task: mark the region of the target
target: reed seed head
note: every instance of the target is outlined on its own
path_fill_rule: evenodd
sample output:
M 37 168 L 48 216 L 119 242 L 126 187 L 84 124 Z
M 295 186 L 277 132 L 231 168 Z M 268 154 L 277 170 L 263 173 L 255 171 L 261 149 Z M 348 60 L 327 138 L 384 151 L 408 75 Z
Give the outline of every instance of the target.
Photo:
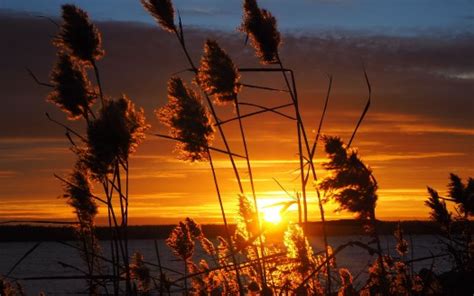
M 11 296 L 19 296 L 26 295 L 22 287 L 19 282 L 16 282 L 16 286 L 2 277 L 0 277 L 0 295 Z
M 240 88 L 239 82 L 240 76 L 236 68 L 228 54 L 220 47 L 216 41 L 207 40 L 204 47 L 204 53 L 201 59 L 200 66 L 198 70 L 197 81 L 208 95 L 213 95 L 216 103 L 224 103 L 235 100 Z
M 217 254 L 219 258 L 219 259 L 227 257 L 231 250 L 230 251 L 230 246 L 228 242 L 222 237 L 221 236 L 217 236 L 218 243 L 217 250 Z
M 69 177 L 68 182 L 64 186 L 64 190 L 65 192 L 64 197 L 68 198 L 68 203 L 74 210 L 81 224 L 90 227 L 94 225 L 94 219 L 98 212 L 98 207 L 93 197 L 91 178 L 89 170 L 80 162 L 78 162 Z
M 407 254 L 408 250 L 408 244 L 406 240 L 404 238 L 404 234 L 400 223 L 398 223 L 397 227 L 394 233 L 397 243 L 396 245 L 396 249 L 399 254 L 399 255 L 403 256 Z
M 306 274 L 315 265 L 315 261 L 313 252 L 312 248 L 307 239 L 304 233 L 302 228 L 296 224 L 292 224 L 294 225 L 289 225 L 284 235 L 284 244 L 287 250 L 287 254 L 288 258 L 298 259 L 296 261 L 298 265 L 296 269 L 302 274 Z
M 140 295 L 148 295 L 150 290 L 151 278 L 149 268 L 145 264 L 144 260 L 144 256 L 139 252 L 135 252 L 132 257 L 132 262 L 130 266 L 131 277 L 138 283 L 137 288 Z
M 150 127 L 146 123 L 143 109 L 136 109 L 132 101 L 125 96 L 117 100 L 106 100 L 104 105 L 100 111 L 99 117 L 90 123 L 87 130 L 88 140 L 88 145 L 84 157 L 84 161 L 94 174 L 96 178 L 101 179 L 110 171 L 115 161 L 125 163 L 128 161 L 129 155 L 135 152 L 138 146 L 145 138 L 145 131 Z
M 177 143 L 175 150 L 180 153 L 179 158 L 185 160 L 193 162 L 208 159 L 207 152 L 213 138 L 214 129 L 208 111 L 202 103 L 202 100 L 198 93 L 186 86 L 180 78 L 172 77 L 168 84 L 168 104 L 154 112 L 162 123 L 170 128 L 169 134 L 173 137 L 179 139 L 180 143 Z
M 459 176 L 455 174 L 451 173 L 450 176 L 450 181 L 448 184 L 448 189 L 449 197 L 451 197 L 459 207 L 460 212 L 468 216 L 474 216 L 474 179 L 468 178 L 467 184 L 464 184 Z
M 193 255 L 194 249 L 194 242 L 192 238 L 191 234 L 186 224 L 181 221 L 172 231 L 170 235 L 166 241 L 166 243 L 171 249 L 174 255 L 178 257 L 187 262 L 189 258 Z
M 356 214 L 361 218 L 367 219 L 375 208 L 377 199 L 377 185 L 372 176 L 371 170 L 367 168 L 358 155 L 356 151 L 347 149 L 339 137 L 323 137 L 325 144 L 325 149 L 330 161 L 323 166 L 333 174 L 325 178 L 319 185 L 320 189 L 324 190 L 331 193 L 331 197 L 339 204 L 339 210 L 347 210 Z
M 215 256 L 216 254 L 216 249 L 213 243 L 208 239 L 204 237 L 200 240 L 200 241 L 203 249 L 206 253 L 212 256 Z
M 431 209 L 430 214 L 431 219 L 436 222 L 440 224 L 445 230 L 448 230 L 452 222 L 451 213 L 448 211 L 447 206 L 445 201 L 441 199 L 437 191 L 429 187 L 427 189 L 430 196 L 429 196 L 428 200 L 425 201 L 425 205 Z
M 186 225 L 188 228 L 193 239 L 200 239 L 203 237 L 203 233 L 200 225 L 197 223 L 192 219 L 188 217 L 185 220 Z
M 240 233 L 244 238 L 248 239 L 258 234 L 259 232 L 259 223 L 257 213 L 255 209 L 254 204 L 247 195 L 240 194 L 239 197 L 238 213 L 237 220 L 237 228 Z
M 174 10 L 173 5 L 171 0 L 140 0 L 143 6 L 152 16 L 161 27 L 165 30 L 169 32 L 173 32 L 177 29 L 174 23 Z
M 70 58 L 70 56 L 64 53 L 60 53 L 55 66 L 50 76 L 53 87 L 52 92 L 48 95 L 47 100 L 57 105 L 62 110 L 67 113 L 69 120 L 75 120 L 83 116 L 87 117 L 88 111 L 93 104 L 95 100 L 91 85 L 82 66 L 80 65 Z
M 347 285 L 352 285 L 353 281 L 353 279 L 352 275 L 349 270 L 345 268 L 341 268 L 340 270 L 339 268 L 339 274 L 341 279 L 342 285 L 346 286 Z
M 274 16 L 268 11 L 264 9 L 260 9 L 256 0 L 244 0 L 243 9 L 244 12 L 243 21 L 240 28 L 241 31 L 247 34 L 250 39 L 252 46 L 255 48 L 257 57 L 259 58 L 261 63 L 266 64 L 272 64 L 278 62 L 278 49 L 281 43 L 280 33 L 277 28 L 277 22 Z
M 83 10 L 74 5 L 68 4 L 62 5 L 62 13 L 63 23 L 61 26 L 60 31 L 55 40 L 55 45 L 59 47 L 61 51 L 67 52 L 71 55 L 87 65 L 89 65 L 100 58 L 104 55 L 104 51 L 102 48 L 101 36 L 99 31 L 95 25 L 90 22 L 88 14 Z
M 338 292 L 338 296 L 355 296 L 360 294 L 354 289 L 353 284 L 353 277 L 349 270 L 345 268 L 340 268 L 339 270 L 339 274 L 341 281 L 341 286 Z

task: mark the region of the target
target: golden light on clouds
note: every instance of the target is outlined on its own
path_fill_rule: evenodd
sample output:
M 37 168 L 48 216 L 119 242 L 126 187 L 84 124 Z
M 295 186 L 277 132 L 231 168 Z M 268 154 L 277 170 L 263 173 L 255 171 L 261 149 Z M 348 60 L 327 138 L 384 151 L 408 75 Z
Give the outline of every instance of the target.
M 433 44 L 426 40 L 395 38 L 363 40 L 356 36 L 347 37 L 344 44 L 318 38 L 299 38 L 288 33 L 287 43 L 305 44 L 283 54 L 297 75 L 302 113 L 309 135 L 314 136 L 327 88 L 326 72 L 333 74 L 335 84 L 322 132 L 328 135 L 338 135 L 347 140 L 360 114 L 366 92 L 359 61 L 361 56 L 366 57 L 367 69 L 373 81 L 374 103 L 354 143 L 361 156 L 373 170 L 379 185 L 377 212 L 379 219 L 428 219 L 428 210 L 423 203 L 427 196 L 426 185 L 444 191 L 450 171 L 465 178 L 473 175 L 473 152 L 472 98 L 468 95 L 473 92 L 472 75 L 463 75 L 463 79 L 433 75 L 433 70 L 443 66 L 438 56 L 426 51 Z M 0 131 L 0 219 L 73 219 L 74 215 L 61 196 L 61 185 L 52 174 L 66 176 L 74 161 L 68 148 L 69 142 L 62 137 L 63 130 L 52 125 L 43 115 L 47 112 L 62 120 L 59 114 L 43 100 L 48 90 L 36 87 L 20 65 L 29 65 L 45 80 L 55 57 L 46 36 L 55 34 L 55 28 L 42 19 L 1 19 L 6 37 L 18 46 L 2 48 L 2 56 L 10 57 L 5 63 L 3 72 L 9 75 L 0 82 L 4 97 L 0 120 L 5 129 Z M 149 136 L 130 161 L 130 216 L 133 224 L 175 223 L 187 215 L 204 223 L 222 223 L 208 163 L 189 164 L 176 160 L 172 151 L 175 143 Z M 138 46 L 124 46 L 123 27 L 110 23 L 100 23 L 107 46 L 108 59 L 102 70 L 109 95 L 128 94 L 143 106 L 152 125 L 152 132 L 166 131 L 154 117 L 153 110 L 164 105 L 166 98 L 166 78 L 183 67 L 182 55 L 176 53 L 176 43 L 165 34 L 138 25 L 127 28 Z M 300 186 L 298 178 L 298 158 L 294 123 L 273 114 L 267 114 L 257 119 L 249 118 L 244 119 L 257 196 L 261 208 L 269 204 L 293 201 Z M 216 155 L 215 164 L 221 184 L 224 206 L 231 222 L 235 222 L 238 191 L 230 164 L 225 157 Z M 444 40 L 437 49 L 447 59 L 446 66 L 461 68 L 459 73 L 469 73 L 466 62 L 472 60 L 472 39 Z M 241 40 L 233 35 L 221 35 L 218 40 L 239 65 L 255 65 L 253 55 L 243 54 Z M 244 87 L 241 93 L 242 101 L 271 106 L 287 103 L 285 94 L 275 93 L 267 96 Z M 269 77 L 244 75 L 242 81 L 281 88 L 285 86 L 276 75 Z M 236 121 L 225 126 L 232 151 L 243 154 Z M 210 33 L 193 29 L 192 58 L 201 54 L 202 42 Z M 309 219 L 315 221 L 320 218 L 315 191 L 308 190 Z M 325 205 L 327 219 L 353 218 L 351 214 L 335 212 L 336 206 L 330 202 Z M 239 159 L 237 163 L 246 193 L 251 192 L 245 161 Z M 319 147 L 316 154 L 317 174 L 322 178 L 325 172 L 321 165 L 325 160 L 325 154 Z M 282 215 L 283 220 L 298 221 L 297 207 L 294 203 Z M 222 120 L 235 117 L 232 108 L 216 107 Z M 31 55 L 31 44 L 38 44 L 36 53 L 42 60 Z M 99 223 L 103 223 L 106 211 L 99 208 Z M 288 196 L 275 182 L 275 177 L 293 197 Z M 400 48 L 395 55 L 386 44 Z M 223 148 L 224 144 L 216 139 L 214 147 Z M 457 52 L 463 52 L 467 58 L 457 59 Z M 123 72 L 125 65 L 138 71 Z M 256 111 L 247 105 L 242 113 Z M 278 110 L 291 115 L 291 108 Z M 22 110 L 24 117 L 10 110 Z M 361 48 L 361 44 L 371 44 L 369 48 Z M 158 46 L 161 54 L 155 54 Z

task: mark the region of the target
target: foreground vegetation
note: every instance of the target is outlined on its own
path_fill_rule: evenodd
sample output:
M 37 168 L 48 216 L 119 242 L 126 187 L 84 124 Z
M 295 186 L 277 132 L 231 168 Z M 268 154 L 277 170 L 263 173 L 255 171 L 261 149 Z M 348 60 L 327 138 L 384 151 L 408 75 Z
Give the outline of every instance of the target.
M 368 99 L 350 139 L 345 143 L 337 136 L 322 136 L 321 132 L 333 82 L 330 76 L 327 95 L 315 138 L 309 138 L 300 110 L 295 78 L 292 70 L 284 66 L 279 50 L 281 39 L 276 20 L 269 11 L 260 8 L 255 0 L 244 0 L 241 31 L 254 49 L 262 68 L 238 68 L 215 40 L 206 40 L 200 63 L 195 64 L 188 52 L 181 17 L 176 24 L 175 10 L 170 0 L 142 0 L 142 4 L 162 29 L 174 34 L 189 63 L 189 71 L 195 76 L 191 84 L 176 75 L 168 81 L 168 103 L 154 112 L 169 130 L 169 135 L 148 134 L 176 141 L 176 153 L 184 162 L 207 161 L 215 184 L 217 201 L 221 211 L 224 233 L 212 242 L 195 220 L 186 218 L 173 229 L 166 242 L 178 260 L 182 261 L 182 270 L 169 271 L 162 263 L 157 249 L 158 264 L 150 265 L 140 253 L 130 254 L 128 245 L 129 159 L 144 139 L 150 127 L 146 122 L 143 110 L 136 107 L 129 97 L 111 98 L 103 93 L 100 71 L 96 62 L 104 56 L 100 33 L 84 11 L 73 5 L 63 5 L 62 10 L 63 21 L 54 40 L 58 58 L 49 83 L 41 82 L 30 72 L 36 82 L 52 89 L 47 99 L 65 112 L 70 120 L 82 121 L 86 132 L 82 134 L 48 115 L 49 120 L 63 127 L 77 161 L 68 177 L 56 176 L 64 185 L 64 197 L 76 213 L 75 233 L 78 243 L 74 246 L 83 260 L 85 269 L 71 266 L 87 284 L 87 294 L 140 295 L 176 293 L 190 295 L 433 295 L 441 294 L 472 295 L 474 285 L 465 279 L 473 278 L 474 252 L 470 220 L 474 214 L 474 181 L 470 178 L 465 183 L 456 175 L 450 175 L 449 197 L 442 197 L 431 187 L 426 205 L 431 209 L 432 219 L 439 224 L 446 248 L 444 253 L 431 256 L 447 256 L 452 259 L 452 271 L 437 276 L 432 270 L 413 271 L 413 259 L 406 259 L 410 247 L 400 226 L 395 231 L 397 256 L 390 256 L 382 247 L 380 239 L 380 224 L 376 217 L 378 183 L 371 169 L 359 156 L 352 144 L 371 103 L 371 84 L 364 69 L 368 90 Z M 298 208 L 299 223 L 290 223 L 284 232 L 282 244 L 269 244 L 266 227 L 262 222 L 253 180 L 252 165 L 243 118 L 273 112 L 294 122 L 299 161 L 299 191 L 292 201 L 284 205 L 283 212 L 295 203 Z M 369 242 L 353 241 L 337 246 L 329 246 L 324 207 L 329 200 L 335 201 L 340 209 L 354 213 L 360 221 Z M 228 156 L 237 184 L 238 221 L 235 229 L 231 228 L 221 195 L 221 183 L 214 168 L 213 157 L 217 153 Z M 244 86 L 270 92 L 277 91 L 286 93 L 295 115 L 289 116 L 276 112 L 283 106 L 269 107 L 252 104 L 258 111 L 241 115 L 240 107 L 245 104 L 239 100 L 239 92 Z M 354 289 L 352 272 L 337 266 L 338 253 L 347 248 L 361 248 L 374 258 L 367 271 L 367 281 L 360 290 Z M 318 203 L 324 249 L 316 253 L 308 241 L 308 200 Z M 281 73 L 285 89 L 241 83 L 240 76 L 255 73 Z M 107 211 L 110 254 L 105 254 L 99 247 L 95 222 L 99 204 Z M 244 155 L 233 153 L 222 126 L 229 121 L 238 121 Z M 317 177 L 315 161 L 317 146 L 323 144 L 328 160 L 323 166 L 330 173 L 324 180 Z M 22 290 L 10 273 L 1 280 L 0 295 L 21 295 Z M 245 188 L 235 162 L 237 158 L 245 159 L 251 188 Z M 225 121 L 220 120 L 215 105 L 228 105 L 234 109 L 236 117 Z M 196 257 L 195 248 L 198 243 L 206 253 L 204 258 Z M 211 144 L 218 137 L 225 147 L 217 148 Z M 454 204 L 455 213 L 449 212 L 446 202 Z M 90 80 L 89 75 L 95 76 L 95 84 Z M 93 187 L 103 192 L 96 194 Z

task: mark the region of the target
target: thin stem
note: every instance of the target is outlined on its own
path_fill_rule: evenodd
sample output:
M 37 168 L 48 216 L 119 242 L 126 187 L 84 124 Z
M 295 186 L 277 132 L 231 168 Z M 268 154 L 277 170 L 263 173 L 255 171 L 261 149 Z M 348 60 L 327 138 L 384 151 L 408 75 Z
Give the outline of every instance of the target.
M 124 219 L 125 223 L 124 232 L 125 248 L 127 256 L 127 261 L 129 257 L 128 238 L 128 220 L 129 200 L 129 175 L 128 162 L 128 158 L 125 163 L 125 168 L 124 168 L 126 176 L 125 187 L 126 185 L 125 194 L 125 212 L 124 210 L 125 215 Z M 129 267 L 128 269 L 128 273 L 130 273 Z
M 128 218 L 129 200 L 129 163 L 128 158 L 125 162 L 124 171 L 125 169 L 126 177 L 126 182 L 125 187 L 126 185 L 125 194 L 126 197 L 125 202 L 125 219 L 127 226 L 128 224 Z
M 55 174 L 53 174 L 53 176 L 62 182 L 68 185 L 69 186 L 74 187 L 78 189 L 80 189 L 81 188 L 76 185 L 59 176 Z M 89 196 L 105 204 L 108 204 L 106 203 L 108 202 L 103 199 L 94 195 Z
M 309 158 L 312 160 L 316 152 L 317 145 L 320 137 L 321 133 L 322 126 L 324 121 L 327 109 L 331 91 L 332 87 L 332 83 L 333 79 L 332 75 L 329 75 L 329 83 L 327 92 L 325 102 L 320 120 L 318 127 L 317 133 L 311 151 Z
M 389 283 L 387 282 L 387 278 L 386 276 L 387 272 L 384 265 L 382 253 L 382 249 L 379 235 L 378 234 L 378 229 L 377 222 L 375 214 L 375 208 L 373 208 L 370 213 L 370 218 L 372 223 L 373 231 L 373 236 L 375 240 L 378 253 L 378 263 L 381 270 L 382 282 L 382 288 L 384 292 L 385 296 L 389 294 Z
M 100 78 L 100 74 L 97 66 L 94 60 L 92 60 L 91 64 L 92 64 L 96 78 L 97 84 L 99 89 L 99 93 L 101 101 L 101 104 L 103 108 L 105 105 L 104 95 L 102 87 L 101 79 Z
M 117 189 L 119 193 L 120 206 L 121 210 L 122 221 L 120 226 L 122 230 L 122 236 L 124 247 L 124 260 L 126 279 L 126 285 L 127 295 L 132 291 L 131 286 L 131 280 L 129 260 L 128 246 L 128 242 L 127 227 L 128 227 L 126 219 L 126 213 L 125 215 L 126 210 L 124 202 L 127 198 L 123 194 L 121 182 L 121 178 L 119 161 L 117 160 L 115 165 L 116 169 L 116 173 Z
M 238 83 L 238 85 L 240 85 L 244 87 L 251 88 L 259 89 L 264 90 L 274 91 L 279 92 L 284 92 L 288 93 L 288 90 L 280 89 L 264 86 L 255 85 L 251 84 L 243 83 Z
M 114 296 L 118 296 L 119 291 L 119 287 L 118 282 L 115 277 L 118 277 L 119 271 L 118 260 L 116 260 L 116 253 L 119 251 L 116 251 L 116 235 L 114 230 L 113 232 L 112 221 L 112 213 L 110 199 L 109 195 L 108 182 L 103 182 L 104 192 L 105 190 L 107 201 L 107 211 L 108 225 L 111 237 L 110 238 L 111 257 L 112 265 L 112 271 L 114 278 L 113 282 L 114 292 Z
M 125 215 L 125 209 L 124 202 L 125 196 L 123 196 L 121 183 L 120 168 L 118 162 L 118 160 L 116 160 L 115 163 L 115 174 L 117 183 L 116 190 L 117 190 L 119 194 L 120 212 L 122 220 L 121 223 L 122 228 L 125 224 L 125 219 L 124 221 Z
M 13 272 L 17 266 L 21 264 L 21 262 L 25 259 L 32 253 L 40 246 L 42 242 L 37 242 L 34 246 L 27 251 L 10 269 L 6 274 L 5 277 L 9 277 Z
M 97 293 L 94 288 L 95 287 L 93 283 L 94 283 L 106 289 L 106 286 L 105 281 L 101 281 L 98 279 L 94 278 L 94 275 L 91 275 L 79 268 L 61 261 L 58 261 L 56 262 L 64 268 L 69 268 L 73 270 L 77 271 L 83 274 L 89 278 L 90 287 L 93 289 L 89 289 L 89 295 L 96 295 Z
M 80 217 L 78 216 L 80 231 L 82 237 L 81 238 L 82 241 L 84 254 L 86 258 L 86 262 L 88 266 L 89 274 L 92 275 L 91 268 L 92 270 L 91 263 L 89 256 L 90 251 L 89 250 L 86 239 L 84 235 L 85 234 L 85 230 L 84 223 Z
M 183 50 L 187 60 L 191 67 L 191 70 L 196 73 L 197 72 L 197 68 L 192 60 L 186 47 L 185 41 L 184 38 L 184 33 L 182 29 L 182 26 L 181 19 L 179 16 L 180 22 L 180 29 L 179 33 L 175 28 L 175 34 L 177 37 Z
M 234 253 L 234 248 L 228 225 L 223 203 L 218 182 L 218 180 L 213 163 L 211 154 L 209 149 L 208 148 L 207 152 L 210 165 L 217 194 L 221 212 L 224 224 L 224 226 L 228 242 L 231 249 L 231 257 L 234 265 L 237 266 L 237 260 Z M 240 294 L 243 295 L 243 288 L 240 277 L 240 273 L 239 268 L 236 268 L 236 277 L 238 282 Z
M 164 275 L 162 266 L 161 261 L 158 244 L 156 240 L 154 240 L 155 254 L 156 252 L 157 261 L 159 269 L 160 279 L 159 295 L 163 295 L 164 279 Z
M 184 260 L 184 283 L 185 295 L 187 296 L 188 294 L 187 276 L 187 262 L 188 261 Z
M 32 71 L 28 68 L 26 68 L 26 70 L 28 73 L 38 85 L 45 86 L 45 87 L 54 88 L 54 85 L 49 83 L 47 83 L 40 81 Z
M 245 118 L 253 116 L 267 112 L 272 112 L 288 118 L 294 120 L 296 120 L 296 118 L 287 115 L 283 113 L 277 112 L 274 110 L 280 109 L 294 105 L 291 103 L 287 104 L 286 104 L 270 108 L 265 107 L 254 104 L 253 105 L 262 109 L 262 110 L 257 111 L 246 114 L 239 117 L 236 117 L 225 120 L 217 121 L 214 125 L 216 126 L 226 124 L 226 123 Z M 248 103 L 239 103 L 242 105 L 251 105 Z
M 109 183 L 109 180 L 104 181 L 104 190 L 107 194 L 108 208 L 109 208 L 113 223 L 113 228 L 115 232 L 114 240 L 116 253 L 116 260 L 118 266 L 120 262 L 119 253 L 119 249 L 121 257 L 122 255 L 122 260 L 124 264 L 129 261 L 127 257 L 126 258 L 126 253 L 124 249 L 123 240 L 121 233 L 120 228 L 114 209 L 113 205 L 112 200 L 114 189 L 121 195 L 122 193 L 118 190 L 115 184 L 117 176 L 117 174 L 114 174 L 113 180 Z M 108 183 L 112 185 L 109 190 Z M 127 268 L 127 266 L 124 267 Z
M 285 114 L 277 111 L 275 110 L 294 105 L 292 103 L 279 106 L 271 108 L 268 108 L 264 106 L 259 105 L 254 103 L 240 102 L 239 104 L 243 106 L 250 106 L 259 108 L 263 110 L 269 111 L 287 118 L 292 120 L 296 120 L 296 118 Z
M 240 110 L 238 99 L 236 95 L 235 102 L 235 106 L 237 115 L 239 118 L 239 126 L 245 154 L 247 167 L 248 172 L 249 176 L 254 203 L 258 226 L 258 230 L 261 234 L 261 228 L 260 224 L 259 211 L 257 199 L 255 189 L 252 170 L 250 162 L 248 148 L 246 139 L 244 129 L 243 123 L 241 119 Z M 266 286 L 266 273 L 265 262 L 261 262 L 261 271 L 262 283 Z M 261 235 L 259 235 L 259 241 L 261 256 L 265 256 L 263 240 Z M 260 257 L 257 250 L 256 254 L 258 259 Z
M 321 219 L 322 225 L 323 237 L 325 249 L 325 254 L 326 258 L 329 258 L 329 245 L 327 237 L 327 230 L 326 225 L 325 214 L 323 205 L 320 192 L 318 188 L 316 188 L 316 191 L 318 200 L 318 204 L 320 212 Z M 330 261 L 327 261 L 326 264 L 327 276 L 328 274 L 327 281 L 327 294 L 331 295 L 331 273 L 330 275 L 331 266 Z
M 218 152 L 231 156 L 233 156 L 241 158 L 245 158 L 246 157 L 238 154 L 237 154 L 221 149 L 209 146 L 202 146 L 202 147 L 213 151 Z M 191 143 L 196 144 L 196 142 L 194 142 L 187 140 L 179 138 L 172 137 L 167 135 L 159 134 L 151 134 L 153 135 L 162 138 L 178 141 L 185 143 Z
M 371 103 L 371 92 L 372 94 L 371 85 L 366 71 L 364 67 L 364 74 L 366 81 L 368 89 L 368 97 L 367 102 L 356 126 L 352 134 L 347 146 L 348 148 L 350 147 L 355 136 L 358 130 L 358 129 L 362 122 L 366 114 L 370 107 Z
M 70 128 L 66 125 L 52 118 L 49 114 L 50 113 L 45 113 L 46 117 L 52 122 L 64 128 L 69 132 L 73 134 L 83 141 L 83 142 L 87 142 L 87 140 L 77 132 Z
M 297 193 L 297 198 L 298 214 L 298 219 L 299 225 L 302 225 L 302 217 L 301 200 L 300 195 L 301 194 Z

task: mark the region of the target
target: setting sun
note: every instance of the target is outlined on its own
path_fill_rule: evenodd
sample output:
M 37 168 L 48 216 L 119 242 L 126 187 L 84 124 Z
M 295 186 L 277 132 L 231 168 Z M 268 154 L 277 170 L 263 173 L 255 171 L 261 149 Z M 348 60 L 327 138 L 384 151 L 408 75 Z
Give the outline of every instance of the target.
M 261 210 L 261 211 L 263 215 L 263 219 L 266 223 L 267 222 L 274 224 L 279 224 L 277 223 L 281 222 L 282 218 L 280 214 L 280 208 L 278 207 L 267 207 L 262 209 Z

